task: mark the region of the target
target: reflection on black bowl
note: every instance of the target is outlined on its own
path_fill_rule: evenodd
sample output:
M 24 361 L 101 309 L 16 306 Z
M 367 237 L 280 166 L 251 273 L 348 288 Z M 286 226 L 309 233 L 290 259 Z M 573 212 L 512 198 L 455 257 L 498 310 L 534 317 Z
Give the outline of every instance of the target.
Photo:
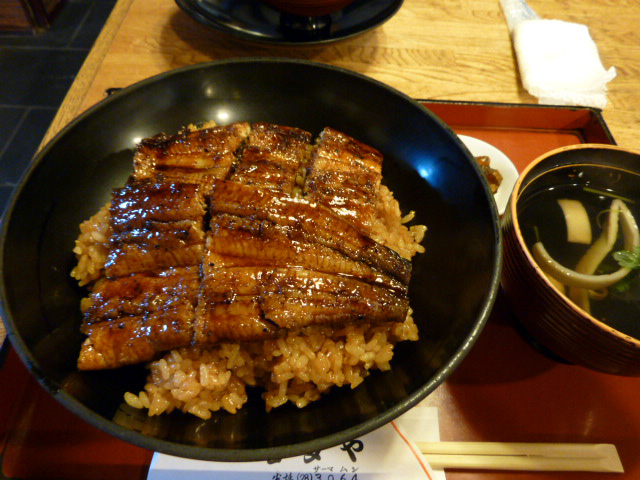
M 88 422 L 122 439 L 150 449 L 184 457 L 230 461 L 281 458 L 330 447 L 373 430 L 401 414 L 433 391 L 460 363 L 480 333 L 496 296 L 501 262 L 501 240 L 495 207 L 479 170 L 456 136 L 438 119 L 412 99 L 361 75 L 309 62 L 247 59 L 197 65 L 164 74 L 117 92 L 75 120 L 39 153 L 10 206 L 2 231 L 2 317 L 7 321 L 11 342 L 35 376 L 55 398 Z M 384 178 L 405 210 L 416 210 L 416 221 L 429 227 L 424 244 L 428 252 L 415 258 L 410 294 L 421 340 L 399 345 L 390 372 L 373 374 L 356 389 L 340 388 L 302 410 L 288 405 L 266 413 L 259 391 L 251 391 L 248 403 L 237 415 L 218 413 L 207 422 L 178 412 L 153 418 L 123 405 L 123 392 L 140 390 L 146 375 L 144 367 L 128 367 L 115 371 L 77 372 L 75 364 L 81 341 L 79 303 L 83 293 L 68 276 L 74 262 L 72 251 L 79 224 L 108 201 L 111 189 L 124 183 L 131 170 L 131 154 L 136 140 L 162 131 L 173 132 L 191 122 L 209 119 L 224 123 L 242 120 L 270 122 L 304 128 L 315 134 L 329 125 L 379 149 L 385 156 Z

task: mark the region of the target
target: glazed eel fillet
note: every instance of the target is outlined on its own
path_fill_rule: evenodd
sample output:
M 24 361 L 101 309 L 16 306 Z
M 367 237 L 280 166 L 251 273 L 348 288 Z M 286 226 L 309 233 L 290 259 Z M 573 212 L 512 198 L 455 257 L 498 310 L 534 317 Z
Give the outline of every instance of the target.
M 241 123 L 143 139 L 134 156 L 134 172 L 126 185 L 113 191 L 110 212 L 109 252 L 102 277 L 94 285 L 84 308 L 83 333 L 87 335 L 77 363 L 82 370 L 112 368 L 149 361 L 162 352 L 185 346 L 209 346 L 222 341 L 252 341 L 270 338 L 312 325 L 338 326 L 356 322 L 403 322 L 409 310 L 408 289 L 412 264 L 394 251 L 370 239 L 368 230 L 375 215 L 381 177 L 382 157 L 377 151 L 333 129 L 325 128 L 313 146 L 311 134 L 303 130 L 264 123 Z

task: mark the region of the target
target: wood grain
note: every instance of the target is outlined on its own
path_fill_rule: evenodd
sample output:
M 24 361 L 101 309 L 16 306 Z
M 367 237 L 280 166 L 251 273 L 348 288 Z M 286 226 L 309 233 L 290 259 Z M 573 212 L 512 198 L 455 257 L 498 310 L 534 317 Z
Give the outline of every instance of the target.
M 0 31 L 25 30 L 32 28 L 34 26 L 22 3 L 18 0 L 6 0 L 0 3 Z
M 119 0 L 114 13 L 118 18 L 107 24 L 107 34 L 101 36 L 73 86 L 47 138 L 82 111 L 104 98 L 105 90 L 112 87 L 124 87 L 143 79 L 175 68 L 196 63 L 235 57 L 263 56 L 305 59 L 344 67 L 380 80 L 415 98 L 520 103 L 536 103 L 536 99 L 527 93 L 522 87 L 508 30 L 498 0 L 461 0 L 444 2 L 437 0 L 406 0 L 397 14 L 379 28 L 351 39 L 327 45 L 295 47 L 267 45 L 243 41 L 203 26 L 180 10 L 173 0 Z M 609 104 L 602 113 L 619 145 L 640 149 L 640 56 L 640 37 L 637 33 L 640 13 L 635 0 L 584 0 L 577 4 L 568 0 L 531 0 L 530 4 L 542 18 L 554 18 L 586 24 L 598 46 L 605 67 L 615 66 L 619 75 L 609 85 Z

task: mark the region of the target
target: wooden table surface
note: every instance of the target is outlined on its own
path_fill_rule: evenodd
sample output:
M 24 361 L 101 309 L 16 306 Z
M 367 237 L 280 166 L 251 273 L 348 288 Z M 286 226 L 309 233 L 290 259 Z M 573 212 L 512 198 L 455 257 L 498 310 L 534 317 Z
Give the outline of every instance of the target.
M 321 46 L 289 47 L 245 42 L 205 27 L 181 11 L 173 0 L 119 0 L 108 23 L 72 87 L 47 137 L 49 138 L 76 115 L 104 97 L 106 88 L 124 87 L 155 74 L 190 64 L 234 57 L 269 56 L 305 59 L 339 66 L 373 77 L 415 98 L 518 103 L 536 103 L 536 99 L 527 93 L 521 84 L 514 52 L 499 0 L 406 0 L 396 15 L 378 28 L 348 40 Z M 602 113 L 618 144 L 629 148 L 640 149 L 640 38 L 637 32 L 640 16 L 637 0 L 583 0 L 576 2 L 553 0 L 531 0 L 530 5 L 542 18 L 553 18 L 586 24 L 599 49 L 605 69 L 615 65 L 618 75 L 609 85 L 609 103 Z
M 107 89 L 127 86 L 145 78 L 182 66 L 219 59 L 256 56 L 283 57 L 311 60 L 343 67 L 367 75 L 392 86 L 412 97 L 422 99 L 520 103 L 536 103 L 536 99 L 527 93 L 521 84 L 509 33 L 498 0 L 406 0 L 397 14 L 378 28 L 350 39 L 320 46 L 277 46 L 246 42 L 205 27 L 181 11 L 173 0 L 118 0 L 113 12 L 66 97 L 43 142 L 49 140 L 65 125 L 80 113 L 105 97 Z M 609 84 L 608 103 L 602 114 L 618 145 L 640 150 L 640 11 L 637 0 L 530 0 L 530 5 L 542 18 L 554 18 L 586 24 L 598 46 L 604 67 L 616 66 L 618 76 Z M 0 321 L 0 343 L 4 337 L 4 330 Z

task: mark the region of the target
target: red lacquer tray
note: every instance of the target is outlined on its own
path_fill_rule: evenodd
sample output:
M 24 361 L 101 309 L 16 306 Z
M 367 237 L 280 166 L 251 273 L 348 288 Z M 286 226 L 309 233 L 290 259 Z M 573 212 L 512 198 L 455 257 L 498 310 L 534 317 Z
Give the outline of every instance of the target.
M 555 361 L 531 345 L 518 329 L 517 324 L 503 298 L 499 295 L 489 322 L 469 355 L 449 379 L 427 398 L 427 404 L 438 407 L 442 439 L 459 441 L 560 442 L 611 443 L 616 444 L 626 473 L 623 478 L 640 478 L 640 380 L 606 375 Z M 153 452 L 130 445 L 97 430 L 63 408 L 39 386 L 6 343 L 0 361 L 0 460 L 2 467 L 0 478 L 43 478 L 120 480 L 145 479 Z M 460 134 L 472 136 L 491 143 L 510 157 L 519 170 L 539 155 L 557 147 L 580 143 L 615 143 L 598 110 L 587 108 L 430 101 L 422 102 Z M 451 480 L 560 479 L 564 480 L 621 478 L 619 474 L 500 472 L 449 470 L 446 477 Z

